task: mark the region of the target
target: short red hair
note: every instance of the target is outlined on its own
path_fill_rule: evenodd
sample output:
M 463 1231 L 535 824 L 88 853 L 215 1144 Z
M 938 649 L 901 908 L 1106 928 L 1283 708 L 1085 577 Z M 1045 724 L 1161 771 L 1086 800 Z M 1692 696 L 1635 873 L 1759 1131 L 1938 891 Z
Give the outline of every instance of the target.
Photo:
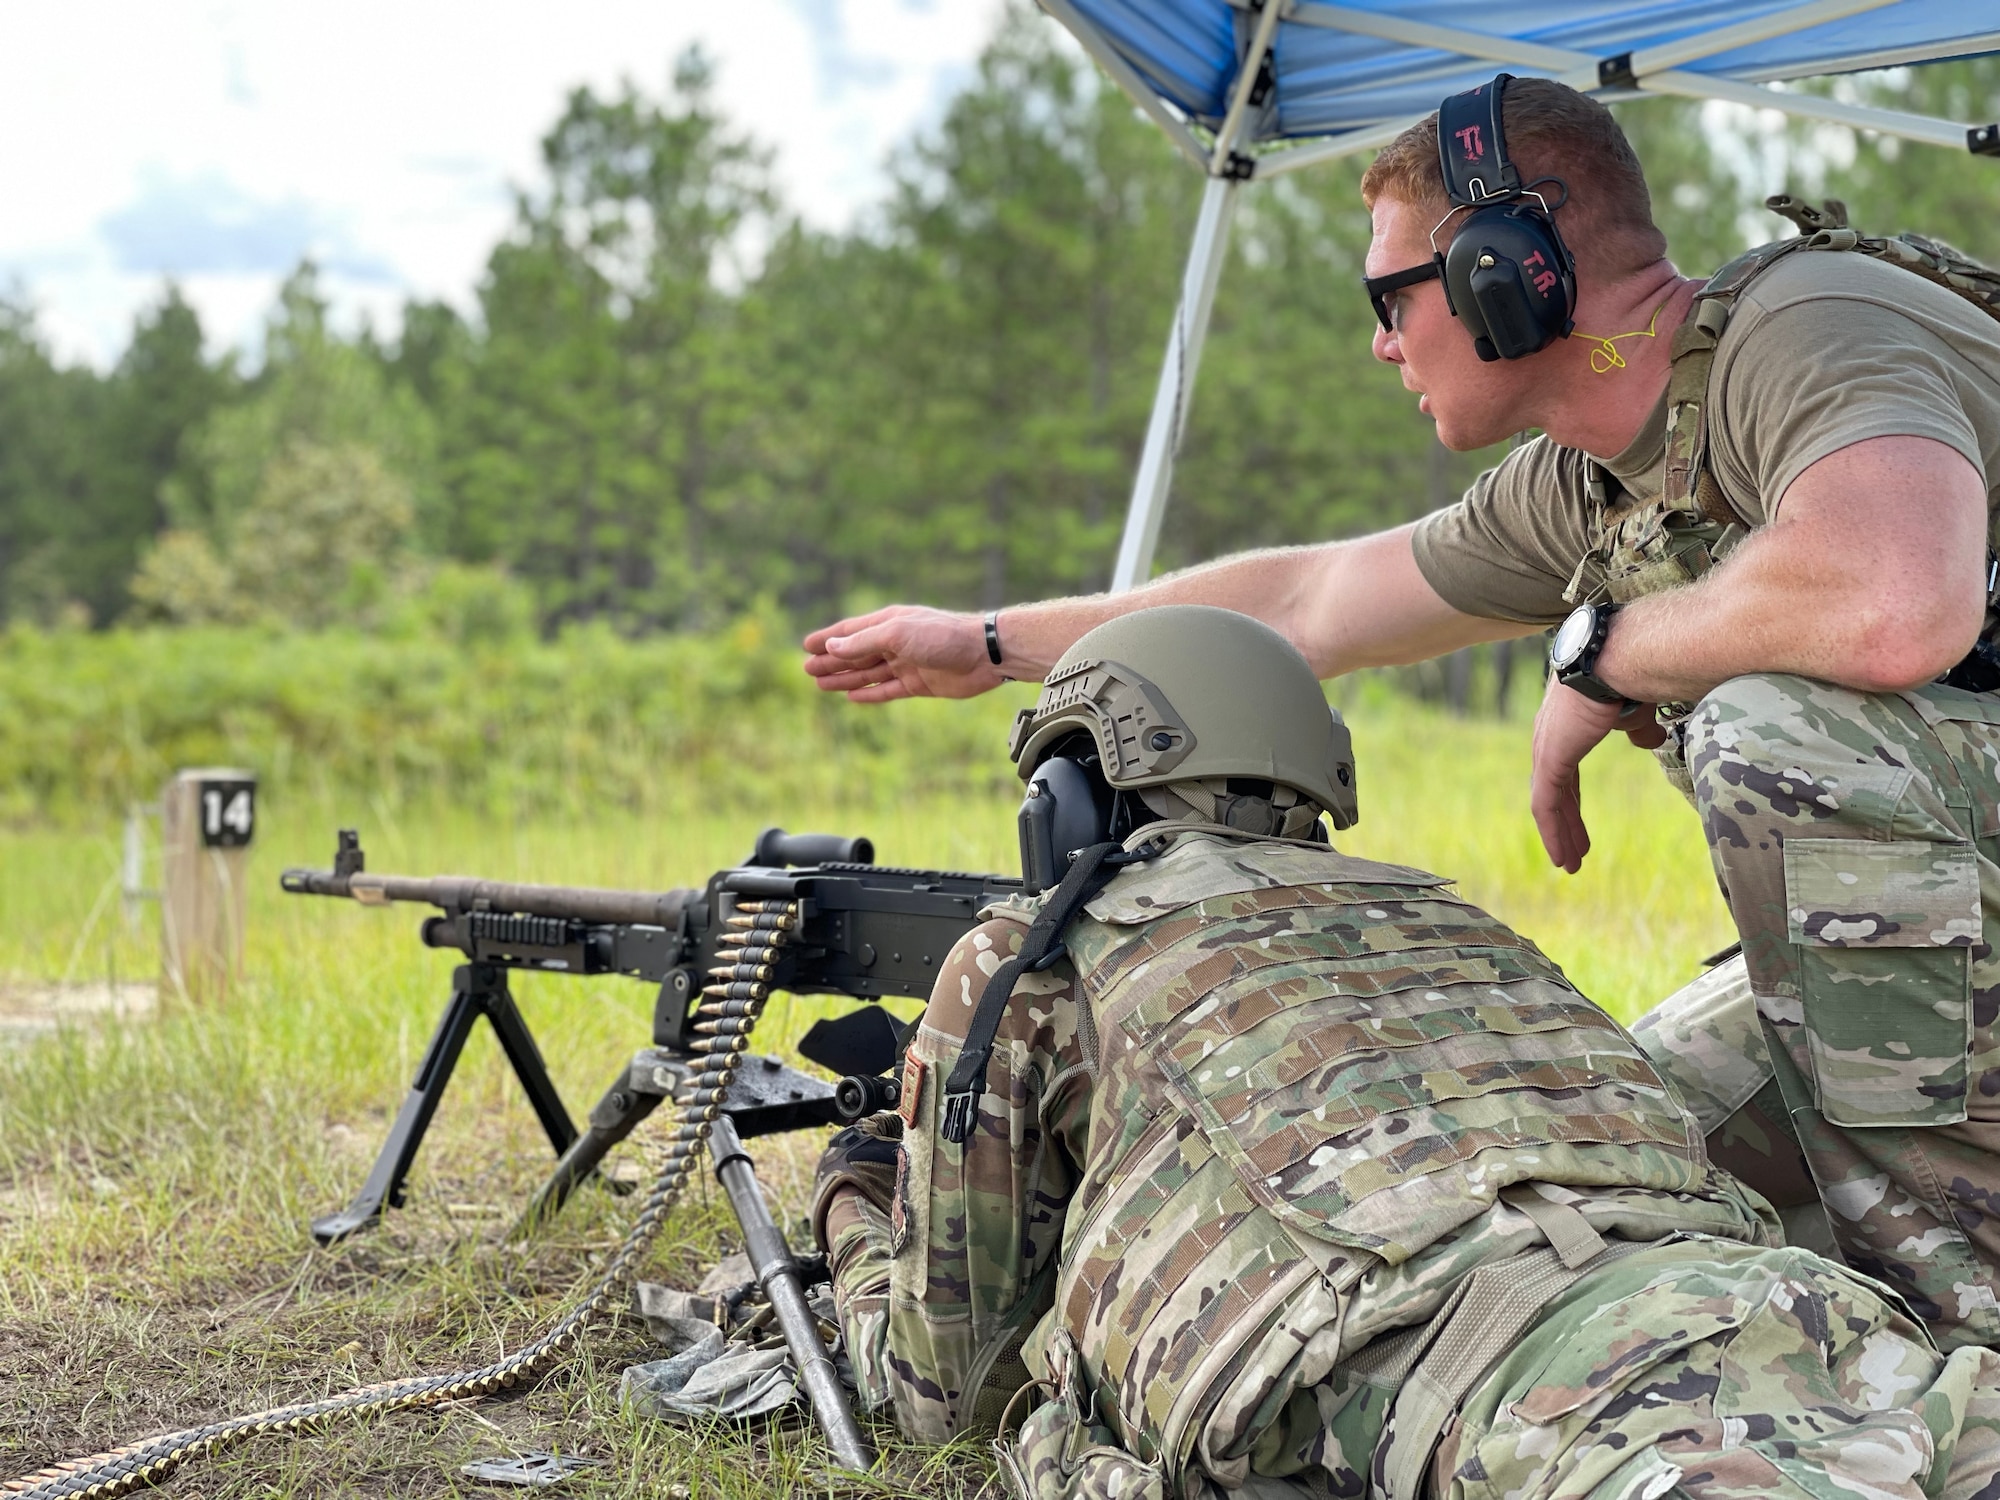
M 1653 221 L 1650 196 L 1636 153 L 1610 111 L 1599 101 L 1550 79 L 1518 78 L 1508 82 L 1501 107 L 1507 150 L 1525 181 L 1557 176 L 1568 186 L 1569 198 L 1554 216 L 1580 266 L 1613 279 L 1639 270 L 1666 256 L 1666 240 Z M 1361 194 L 1371 210 L 1379 198 L 1389 196 L 1442 220 L 1451 207 L 1441 174 L 1434 115 L 1406 130 L 1379 153 L 1362 178 Z

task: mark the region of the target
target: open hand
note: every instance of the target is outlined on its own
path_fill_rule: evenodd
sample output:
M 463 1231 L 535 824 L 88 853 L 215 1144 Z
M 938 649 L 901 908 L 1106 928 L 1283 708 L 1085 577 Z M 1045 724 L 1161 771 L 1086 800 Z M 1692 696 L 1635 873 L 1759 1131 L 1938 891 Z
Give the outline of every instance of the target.
M 1576 873 L 1591 845 L 1581 812 L 1580 765 L 1585 756 L 1612 732 L 1622 730 L 1640 747 L 1650 749 L 1664 742 L 1666 735 L 1653 718 L 1653 704 L 1618 705 L 1598 702 L 1551 679 L 1534 724 L 1529 804 L 1550 861 L 1570 874 Z
M 804 638 L 805 670 L 823 691 L 843 692 L 856 703 L 878 703 L 919 696 L 966 698 L 990 690 L 1005 680 L 987 658 L 983 622 L 977 617 L 924 607 L 896 605 L 820 628 Z

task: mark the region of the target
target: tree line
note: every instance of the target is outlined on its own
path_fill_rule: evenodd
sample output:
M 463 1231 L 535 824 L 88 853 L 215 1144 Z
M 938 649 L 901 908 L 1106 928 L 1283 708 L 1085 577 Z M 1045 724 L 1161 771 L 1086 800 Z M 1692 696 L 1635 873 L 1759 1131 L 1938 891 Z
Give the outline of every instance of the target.
M 375 626 L 416 614 L 473 632 L 600 621 L 626 633 L 706 627 L 762 602 L 806 618 L 893 596 L 975 608 L 1106 584 L 1201 183 L 1128 103 L 1025 7 L 1009 14 L 940 123 L 898 153 L 884 198 L 838 234 L 805 227 L 780 199 L 767 148 L 717 110 L 705 59 L 685 54 L 662 89 L 576 90 L 543 141 L 540 178 L 518 192 L 512 227 L 491 252 L 469 316 L 443 302 L 410 302 L 393 337 L 337 333 L 310 262 L 283 285 L 256 361 L 209 348 L 196 310 L 168 283 L 106 372 L 52 356 L 25 295 L 0 298 L 0 619 L 46 625 L 163 621 Z M 1252 185 L 1239 215 L 1160 549 L 1160 565 L 1374 529 L 1444 504 L 1491 455 L 1445 454 L 1391 372 L 1369 358 L 1370 311 L 1356 284 L 1368 236 L 1354 161 Z M 1696 273 L 1785 228 L 1755 205 L 1781 188 L 1846 196 L 1864 228 L 1920 228 L 2000 258 L 1994 164 L 1951 153 L 1650 100 L 1617 106 L 1648 170 L 1676 262 Z M 1982 120 L 2000 114 L 2000 65 L 1989 59 L 1825 85 L 1902 106 Z

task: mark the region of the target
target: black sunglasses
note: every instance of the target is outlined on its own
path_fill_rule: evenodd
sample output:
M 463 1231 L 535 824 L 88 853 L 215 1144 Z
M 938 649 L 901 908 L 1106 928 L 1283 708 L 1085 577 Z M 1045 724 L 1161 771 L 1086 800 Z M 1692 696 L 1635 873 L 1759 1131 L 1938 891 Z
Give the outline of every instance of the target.
M 1443 273 L 1443 258 L 1435 255 L 1432 259 L 1414 266 L 1378 277 L 1362 277 L 1363 285 L 1383 330 L 1392 333 L 1394 329 L 1388 297 L 1397 291 L 1441 277 Z

